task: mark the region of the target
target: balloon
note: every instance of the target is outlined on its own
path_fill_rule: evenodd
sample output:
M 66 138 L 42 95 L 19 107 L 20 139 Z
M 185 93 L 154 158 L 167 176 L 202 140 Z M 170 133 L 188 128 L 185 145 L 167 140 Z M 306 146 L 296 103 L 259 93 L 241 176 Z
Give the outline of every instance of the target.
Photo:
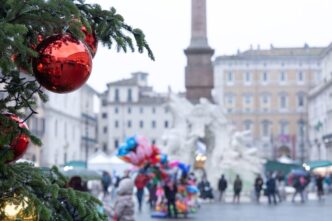
M 135 153 L 133 152 L 131 152 L 127 155 L 129 159 L 132 164 L 137 165 L 139 164 L 139 161 Z
M 140 147 L 142 146 L 138 146 L 136 149 L 136 155 L 139 161 L 141 162 L 145 161 L 145 159 L 144 150 Z
M 187 186 L 187 192 L 192 193 L 198 193 L 198 189 L 197 186 L 192 185 L 188 185 L 190 186 Z
M 166 154 L 161 154 L 160 160 L 161 164 L 165 165 L 167 163 L 168 157 Z
M 119 156 L 123 156 L 127 155 L 129 151 L 128 150 L 126 145 L 123 145 L 118 148 L 118 152 L 117 155 Z
M 85 44 L 68 34 L 64 35 L 61 34 L 49 37 L 44 40 L 38 45 L 36 50 L 39 54 L 38 58 L 33 58 L 33 69 L 36 79 L 42 86 L 51 91 L 58 93 L 67 93 L 75 90 L 81 87 L 89 78 L 92 68 L 92 58 L 88 48 Z
M 134 150 L 137 146 L 137 143 L 135 137 L 129 137 L 126 141 L 127 145 L 130 150 Z
M 179 161 L 178 160 L 174 160 L 170 162 L 169 162 L 168 166 L 171 168 L 177 167 L 179 165 Z
M 183 163 L 179 163 L 178 166 L 178 167 L 183 173 L 187 174 L 188 173 L 190 169 L 190 165 L 187 165 Z

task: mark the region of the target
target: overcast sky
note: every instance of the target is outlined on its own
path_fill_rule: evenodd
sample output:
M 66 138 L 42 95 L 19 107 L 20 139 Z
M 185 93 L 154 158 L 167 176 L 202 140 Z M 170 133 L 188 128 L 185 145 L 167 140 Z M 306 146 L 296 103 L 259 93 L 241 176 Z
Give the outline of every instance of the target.
M 207 0 L 207 15 L 208 37 L 210 46 L 215 49 L 215 56 L 226 54 L 234 54 L 239 49 L 243 51 L 248 49 L 251 44 L 256 48 L 258 43 L 262 49 L 267 48 L 272 44 L 276 47 L 292 47 L 302 46 L 307 43 L 311 46 L 325 46 L 332 42 L 332 0 Z M 157 91 L 166 92 L 169 84 L 174 91 L 184 91 L 184 70 L 186 63 L 186 58 L 183 51 L 190 43 L 191 11 L 191 0 L 88 0 L 87 3 L 98 3 L 106 9 L 112 6 L 124 17 L 127 24 L 143 30 L 157 60 L 152 62 L 146 54 L 133 53 L 117 53 L 115 49 L 109 50 L 100 46 L 93 61 L 93 70 L 88 83 L 101 93 L 106 87 L 106 83 L 112 81 L 130 77 L 131 72 L 142 71 L 150 73 L 149 82 Z

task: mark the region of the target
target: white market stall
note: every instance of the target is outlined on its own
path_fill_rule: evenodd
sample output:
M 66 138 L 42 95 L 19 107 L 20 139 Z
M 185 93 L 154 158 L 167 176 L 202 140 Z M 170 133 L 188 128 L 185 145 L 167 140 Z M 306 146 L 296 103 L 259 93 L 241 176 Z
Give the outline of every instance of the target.
M 106 153 L 99 152 L 88 160 L 88 168 L 94 170 L 103 170 L 109 172 L 110 174 L 114 174 L 114 170 L 120 177 L 126 169 L 127 170 L 133 167 L 129 164 L 123 161 L 115 155 L 110 156 L 105 154 Z

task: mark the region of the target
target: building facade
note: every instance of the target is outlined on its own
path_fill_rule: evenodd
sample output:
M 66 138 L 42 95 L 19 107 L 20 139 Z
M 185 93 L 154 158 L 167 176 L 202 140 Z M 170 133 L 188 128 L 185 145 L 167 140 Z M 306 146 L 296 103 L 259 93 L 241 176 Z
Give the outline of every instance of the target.
M 251 48 L 243 53 L 239 52 L 235 55 L 229 56 L 220 56 L 216 58 L 214 65 L 214 93 L 216 102 L 221 104 L 228 118 L 238 130 L 248 130 L 252 131 L 254 145 L 260 148 L 261 152 L 266 158 L 275 159 L 282 155 L 287 155 L 296 160 L 303 161 L 308 158 L 309 154 L 308 127 L 308 116 L 307 97 L 309 90 L 321 81 L 323 65 L 322 59 L 327 47 L 310 47 L 306 44 L 304 47 L 296 48 L 276 48 L 272 46 L 270 49 L 263 50 L 259 48 L 255 49 Z
M 22 158 L 35 162 L 37 165 L 49 167 L 55 165 L 62 165 L 69 161 L 84 161 L 97 150 L 98 146 L 97 141 L 97 114 L 93 111 L 94 104 L 99 94 L 88 85 L 84 85 L 79 90 L 66 94 L 59 94 L 48 92 L 49 101 L 46 103 L 39 102 L 37 110 L 38 114 L 34 115 L 27 121 L 30 131 L 42 140 L 42 147 L 37 147 L 31 143 L 28 150 Z
M 107 89 L 101 96 L 101 105 L 99 117 L 99 127 L 98 131 L 100 144 L 105 152 L 113 152 L 127 137 L 135 135 L 143 135 L 152 143 L 161 143 L 161 137 L 165 129 L 171 128 L 172 124 L 172 117 L 168 109 L 165 104 L 167 100 L 166 96 L 154 92 L 152 88 L 148 86 L 148 73 L 136 72 L 138 73 L 133 73 L 131 78 L 120 80 L 107 84 Z
M 314 88 L 309 92 L 308 99 L 308 108 L 309 130 L 310 152 L 310 160 L 332 160 L 332 52 L 331 54 L 332 44 L 326 50 L 323 57 L 322 62 L 323 67 L 322 72 L 322 81 Z

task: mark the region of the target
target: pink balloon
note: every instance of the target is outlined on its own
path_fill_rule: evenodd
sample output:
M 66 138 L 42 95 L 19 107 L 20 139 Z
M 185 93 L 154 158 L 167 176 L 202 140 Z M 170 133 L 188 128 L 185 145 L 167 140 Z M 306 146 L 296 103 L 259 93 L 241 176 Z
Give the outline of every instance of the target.
M 135 165 L 138 165 L 139 163 L 139 161 L 135 153 L 134 152 L 130 152 L 128 155 L 128 157 L 131 163 Z
M 139 162 L 143 162 L 145 159 L 144 147 L 143 149 L 142 146 L 138 146 L 136 149 L 136 155 L 137 157 Z
M 180 162 L 178 160 L 174 160 L 170 162 L 169 162 L 168 166 L 172 168 L 177 167 L 178 166 Z

